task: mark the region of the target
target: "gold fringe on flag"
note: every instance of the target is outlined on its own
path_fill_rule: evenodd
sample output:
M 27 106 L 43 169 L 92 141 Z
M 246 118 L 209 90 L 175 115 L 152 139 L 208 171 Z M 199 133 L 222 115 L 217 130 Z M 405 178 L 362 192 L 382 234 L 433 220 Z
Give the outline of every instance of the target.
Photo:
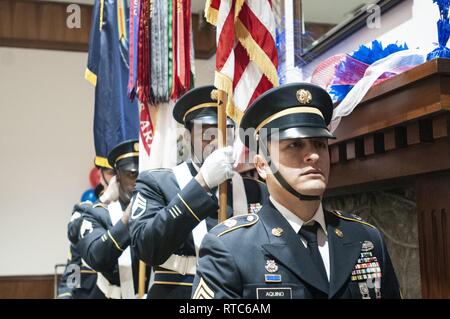
M 96 86 L 97 82 L 97 75 L 87 68 L 86 67 L 85 74 L 85 79 L 90 82 L 93 86 Z
M 219 12 L 217 9 L 211 7 L 212 0 L 207 0 L 205 6 L 205 15 L 206 21 L 213 25 L 217 25 L 218 16 Z
M 277 70 L 271 60 L 262 49 L 256 42 L 252 37 L 250 33 L 240 20 L 238 19 L 235 26 L 236 30 L 237 37 L 240 42 L 247 52 L 251 61 L 255 62 L 263 73 L 275 87 L 279 85 L 278 78 Z
M 235 7 L 235 13 L 234 17 L 235 23 L 238 18 L 238 16 L 240 12 L 245 1 L 246 0 L 236 0 Z

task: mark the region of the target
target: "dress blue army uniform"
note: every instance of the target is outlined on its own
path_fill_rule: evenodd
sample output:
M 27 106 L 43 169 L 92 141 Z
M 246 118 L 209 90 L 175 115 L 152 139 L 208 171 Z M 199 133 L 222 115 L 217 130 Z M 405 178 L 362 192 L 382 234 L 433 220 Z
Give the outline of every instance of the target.
M 203 235 L 213 227 L 217 225 L 218 201 L 214 190 L 209 194 L 193 177 L 197 175 L 196 165 L 189 161 L 171 169 L 155 169 L 142 172 L 137 179 L 135 192 L 133 197 L 130 227 L 132 239 L 132 247 L 138 252 L 140 259 L 154 267 L 154 281 L 147 295 L 151 299 L 155 298 L 190 299 L 196 264 L 196 242 L 202 239 L 201 225 L 207 226 L 203 231 Z M 185 94 L 176 104 L 174 110 L 174 117 L 185 126 L 190 120 L 194 119 L 210 124 L 217 124 L 217 102 L 211 99 L 212 86 L 208 86 L 194 89 Z M 259 210 L 262 199 L 267 197 L 267 190 L 264 183 L 248 178 L 243 178 L 246 197 L 246 213 Z M 232 216 L 233 212 L 232 204 L 233 200 L 233 181 L 228 181 L 228 216 Z M 177 171 L 184 166 L 185 172 L 186 184 L 180 187 Z M 199 105 L 204 105 L 200 108 L 195 108 Z M 194 107 L 195 111 L 189 112 Z
M 306 249 L 301 243 L 299 234 L 295 233 L 286 220 L 271 203 L 266 203 L 258 214 L 234 217 L 212 229 L 204 239 L 200 253 L 200 260 L 194 288 L 193 298 L 246 298 L 255 299 L 278 298 L 293 298 L 297 299 L 310 298 L 399 298 L 399 288 L 390 259 L 380 233 L 375 227 L 347 213 L 324 211 L 327 226 L 330 251 L 331 276 L 329 286 L 318 273 Z M 374 277 L 373 288 L 366 284 L 368 279 L 357 273 L 360 266 L 369 263 L 373 265 L 364 269 L 374 269 Z M 381 287 L 376 287 L 375 278 L 381 278 Z
M 78 241 L 81 217 L 85 210 L 93 205 L 90 201 L 87 201 L 74 205 L 71 219 L 68 225 L 68 236 L 70 243 L 70 248 L 67 263 L 59 284 L 58 287 L 57 299 L 86 299 L 90 297 L 95 287 L 97 276 L 96 272 L 83 262 L 81 257 L 76 248 L 76 245 Z M 79 280 L 79 282 L 72 282 L 72 280 Z M 80 277 L 76 277 L 78 273 Z
M 297 232 L 278 206 L 270 198 L 257 214 L 233 217 L 213 228 L 203 241 L 199 254 L 199 261 L 192 294 L 193 299 L 212 298 L 361 298 L 365 299 L 386 298 L 399 298 L 400 294 L 398 282 L 387 250 L 380 231 L 373 226 L 361 220 L 358 216 L 336 211 L 325 211 L 320 207 L 326 229 L 327 255 L 329 259 L 329 272 L 325 275 L 324 259 L 317 261 L 318 250 L 317 240 L 319 232 L 315 229 L 315 236 L 307 240 L 307 246 L 303 242 L 309 221 Z M 330 122 L 332 111 L 332 102 L 326 91 L 314 85 L 302 83 L 293 83 L 270 90 L 258 97 L 245 113 L 241 123 L 242 129 L 257 128 L 251 136 L 266 150 L 266 160 L 270 165 L 270 156 L 264 143 L 273 137 L 269 134 L 277 134 L 279 139 L 318 138 L 334 138 L 326 127 Z M 320 197 L 300 194 L 284 180 L 280 172 L 273 175 L 284 188 L 300 200 L 320 200 Z M 280 129 L 274 133 L 269 130 L 263 131 L 263 127 Z M 242 140 L 250 148 L 249 141 L 241 135 Z
M 82 222 L 79 233 L 79 240 L 76 247 L 84 261 L 93 269 L 97 271 L 97 280 L 95 289 L 90 297 L 99 299 L 106 298 L 110 299 L 133 298 L 138 292 L 139 282 L 139 260 L 133 250 L 127 249 L 130 244 L 130 234 L 128 228 L 121 219 L 123 212 L 126 208 L 125 204 L 119 200 L 106 206 L 100 202 L 86 209 L 82 215 Z M 112 150 L 108 159 L 112 167 L 116 167 L 121 159 L 126 162 L 125 165 L 133 165 L 137 170 L 138 160 L 138 141 L 134 140 L 121 143 Z M 120 258 L 129 258 L 129 267 L 120 265 Z M 116 214 L 111 213 L 113 207 L 115 208 Z M 124 288 L 125 283 L 128 289 Z M 132 278 L 130 274 L 131 269 Z

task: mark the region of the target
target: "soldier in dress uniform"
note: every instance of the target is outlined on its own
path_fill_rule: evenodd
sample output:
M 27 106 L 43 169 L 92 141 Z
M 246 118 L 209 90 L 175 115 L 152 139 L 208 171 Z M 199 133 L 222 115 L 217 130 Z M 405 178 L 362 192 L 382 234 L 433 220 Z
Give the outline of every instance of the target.
M 131 225 L 132 246 L 138 253 L 141 259 L 154 267 L 154 279 L 147 298 L 190 298 L 196 266 L 196 251 L 208 230 L 217 225 L 218 203 L 217 186 L 228 179 L 228 216 L 256 212 L 261 206 L 261 198 L 267 198 L 267 191 L 264 183 L 251 179 L 243 178 L 238 174 L 233 172 L 232 148 L 215 149 L 217 133 L 217 102 L 213 94 L 214 86 L 206 86 L 193 89 L 185 94 L 176 102 L 173 113 L 175 120 L 183 125 L 191 134 L 191 159 L 171 169 L 153 169 L 141 173 L 138 178 L 132 204 Z M 226 125 L 230 131 L 228 135 L 234 134 L 234 124 L 229 118 Z
M 119 144 L 112 149 L 108 156 L 108 163 L 114 168 L 118 190 L 118 198 L 106 201 L 108 205 L 100 201 L 84 211 L 81 217 L 81 224 L 79 232 L 79 240 L 76 246 L 84 261 L 93 269 L 97 271 L 97 283 L 91 298 L 126 299 L 134 299 L 138 291 L 139 265 L 139 259 L 129 247 L 130 241 L 130 234 L 128 228 L 129 213 L 130 209 L 129 205 L 132 193 L 138 173 L 139 149 L 138 140 L 129 140 Z
M 269 90 L 256 99 L 245 113 L 241 122 L 240 139 L 252 148 L 260 147 L 254 161 L 259 174 L 265 180 L 271 197 L 257 214 L 234 217 L 218 225 L 207 234 L 199 251 L 199 262 L 193 288 L 193 299 L 207 298 L 359 298 L 367 299 L 400 297 L 399 285 L 382 235 L 378 229 L 355 215 L 337 211 L 327 211 L 322 208 L 321 200 L 328 181 L 330 165 L 328 139 L 334 138 L 327 128 L 331 119 L 333 108 L 330 96 L 320 87 L 305 83 L 292 83 Z
M 96 279 L 96 272 L 82 262 L 81 257 L 76 249 L 75 245 L 71 242 L 67 259 L 66 266 L 58 287 L 57 299 L 85 299 L 89 297 L 95 285 Z M 94 204 L 89 201 L 83 202 L 74 205 L 72 216 L 68 226 L 70 230 L 77 221 L 76 220 L 83 212 L 86 208 L 90 207 Z M 76 244 L 77 240 L 74 241 Z
M 84 262 L 76 248 L 79 238 L 79 231 L 81 226 L 82 216 L 85 210 L 95 204 L 89 201 L 85 201 L 75 205 L 73 209 L 70 221 L 68 224 L 68 238 L 70 242 L 70 246 L 67 263 L 58 287 L 57 299 L 89 299 L 95 287 L 97 279 L 97 273 Z M 112 192 L 117 193 L 116 184 L 110 185 L 111 179 L 115 180 L 113 169 L 106 163 L 94 163 L 99 170 L 101 175 L 99 184 L 96 188 L 96 196 L 105 201 L 110 197 Z

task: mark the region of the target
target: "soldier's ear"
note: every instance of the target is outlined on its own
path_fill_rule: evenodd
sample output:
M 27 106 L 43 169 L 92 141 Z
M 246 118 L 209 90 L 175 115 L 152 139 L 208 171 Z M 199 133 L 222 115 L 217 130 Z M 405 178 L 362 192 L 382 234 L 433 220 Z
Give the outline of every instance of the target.
M 257 171 L 259 175 L 262 179 L 266 180 L 268 172 L 269 172 L 269 166 L 263 156 L 258 154 L 254 156 L 254 164 Z

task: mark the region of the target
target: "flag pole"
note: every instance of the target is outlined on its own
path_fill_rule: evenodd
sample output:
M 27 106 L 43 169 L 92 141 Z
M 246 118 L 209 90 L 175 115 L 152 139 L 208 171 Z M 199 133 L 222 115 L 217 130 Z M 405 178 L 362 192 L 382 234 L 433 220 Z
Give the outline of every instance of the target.
M 145 293 L 145 289 L 146 273 L 146 264 L 142 261 L 140 259 L 139 264 L 139 278 L 138 295 L 139 299 L 142 299 L 144 297 Z
M 227 146 L 227 138 L 226 121 L 227 117 L 226 112 L 226 106 L 227 96 L 226 92 L 222 90 L 217 90 L 218 114 L 218 147 L 223 148 Z M 218 221 L 219 223 L 225 221 L 227 218 L 227 182 L 225 181 L 219 185 L 219 204 Z

